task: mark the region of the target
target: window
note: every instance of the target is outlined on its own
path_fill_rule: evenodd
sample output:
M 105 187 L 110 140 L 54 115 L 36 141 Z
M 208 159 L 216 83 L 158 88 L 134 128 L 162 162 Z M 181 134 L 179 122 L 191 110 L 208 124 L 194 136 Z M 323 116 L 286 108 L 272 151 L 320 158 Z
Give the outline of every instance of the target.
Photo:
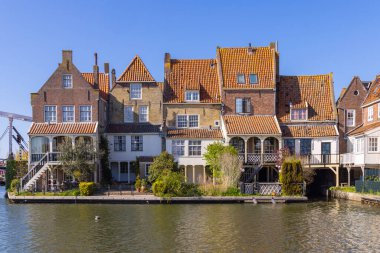
M 126 151 L 126 137 L 124 136 L 114 136 L 114 151 Z
M 185 141 L 183 140 L 172 140 L 172 155 L 175 156 L 184 156 L 185 154 Z
M 148 122 L 148 106 L 140 106 L 139 109 L 139 122 Z
M 199 140 L 194 141 L 190 140 L 189 141 L 189 147 L 188 145 L 189 156 L 201 156 L 201 141 Z
M 143 136 L 131 136 L 131 151 L 143 151 Z
M 307 109 L 291 109 L 291 120 L 307 120 Z
M 56 106 L 44 106 L 44 116 L 45 122 L 56 122 Z
M 177 115 L 177 127 L 180 128 L 186 128 L 188 127 L 193 128 L 197 128 L 199 125 L 199 115 Z
M 288 148 L 291 155 L 292 153 L 292 156 L 295 152 L 295 139 L 284 139 L 284 147 Z
M 185 94 L 185 100 L 188 101 L 199 101 L 199 91 L 186 91 Z
M 91 106 L 80 106 L 80 121 L 83 122 L 87 122 L 91 121 Z
M 120 162 L 120 173 L 123 174 L 127 174 L 128 172 L 128 162 Z
M 74 120 L 74 106 L 62 106 L 62 121 L 65 122 L 73 122 Z
M 150 163 L 146 163 L 145 166 L 145 177 L 149 176 L 149 169 L 151 164 Z
M 347 126 L 351 127 L 355 126 L 355 110 L 351 109 L 347 110 L 347 117 L 346 115 L 347 119 L 346 119 L 347 121 Z
M 240 84 L 245 84 L 245 78 L 244 74 L 237 74 L 237 83 Z
M 63 77 L 63 87 L 66 88 L 72 88 L 72 75 L 70 74 L 64 74 Z
M 258 83 L 258 79 L 257 74 L 250 74 L 249 76 L 250 80 L 250 84 L 257 84 Z
M 378 138 L 376 137 L 371 137 L 367 140 L 369 140 L 368 143 L 368 151 L 371 152 L 377 152 L 378 150 Z
M 354 93 L 355 96 L 358 96 L 359 95 L 359 91 L 357 90 L 355 90 Z
M 124 122 L 127 123 L 133 123 L 134 121 L 133 106 L 125 106 L 124 109 Z
M 239 138 L 236 138 L 236 137 L 232 139 L 230 143 L 238 152 L 239 153 L 244 153 L 245 151 L 245 144 L 243 139 Z M 260 147 L 261 149 L 261 146 Z
M 364 138 L 358 138 L 360 139 L 355 139 L 355 152 L 358 153 L 362 153 L 363 151 L 364 142 Z
M 141 99 L 142 97 L 142 85 L 140 84 L 131 84 L 130 87 L 130 99 Z
M 311 153 L 311 139 L 300 139 L 300 154 L 303 155 L 310 155 Z
M 368 121 L 372 121 L 373 119 L 373 106 L 369 107 L 368 108 Z
M 248 98 L 236 98 L 235 102 L 236 106 L 236 113 L 250 113 L 251 111 L 251 106 L 250 99 Z

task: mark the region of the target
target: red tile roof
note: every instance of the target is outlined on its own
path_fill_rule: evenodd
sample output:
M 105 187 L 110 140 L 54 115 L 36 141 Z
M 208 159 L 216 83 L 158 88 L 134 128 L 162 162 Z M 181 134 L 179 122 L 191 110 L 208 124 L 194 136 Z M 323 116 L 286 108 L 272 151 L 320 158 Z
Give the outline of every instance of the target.
M 308 121 L 332 121 L 336 120 L 335 102 L 333 90 L 332 77 L 329 73 L 325 75 L 305 76 L 281 76 L 280 79 L 277 90 L 277 117 L 280 123 L 283 122 L 291 122 L 290 117 L 290 101 L 292 104 L 293 108 L 305 107 L 306 102 L 308 106 Z
M 347 133 L 351 136 L 355 135 L 359 135 L 376 128 L 380 127 L 380 122 L 377 122 L 373 123 L 365 125 L 361 125 L 353 130 Z
M 167 131 L 167 138 L 174 139 L 223 139 L 222 135 L 221 130 L 217 129 L 171 129 Z
M 249 116 L 231 115 L 223 116 L 223 120 L 226 127 L 227 133 L 229 135 L 271 135 L 271 134 L 275 135 L 282 134 L 278 124 L 276 117 L 272 116 Z
M 182 60 L 175 59 L 171 59 L 171 70 L 169 73 L 165 73 L 165 79 L 166 83 L 164 91 L 164 103 L 185 103 L 185 90 L 199 90 L 200 94 L 200 103 L 220 103 L 220 92 L 217 71 L 216 61 L 212 59 Z
M 234 88 L 232 89 L 241 88 L 247 89 L 268 88 L 275 88 L 276 70 L 275 49 L 268 47 L 253 47 L 251 52 L 249 52 L 249 48 L 246 47 L 242 48 L 218 48 L 217 53 L 218 61 L 220 60 L 223 85 L 224 88 Z M 250 84 L 249 74 L 257 74 L 258 78 L 258 84 Z M 237 84 L 237 74 L 244 74 L 246 84 Z
M 154 78 L 152 76 L 139 56 L 137 54 L 131 62 L 118 79 L 117 81 L 120 82 L 155 82 Z
M 105 73 L 99 73 L 99 88 L 100 94 L 103 99 L 107 99 L 109 91 L 109 74 Z M 94 74 L 92 73 L 82 73 L 82 75 L 86 81 L 92 85 L 93 87 L 94 83 Z
M 154 125 L 147 123 L 142 124 L 132 123 L 125 123 L 123 124 L 110 124 L 107 129 L 108 134 L 109 133 L 159 133 L 160 131 L 160 125 Z
M 336 129 L 334 125 L 286 125 L 281 126 L 283 137 L 321 137 L 338 136 L 337 130 Z
M 369 104 L 378 100 L 380 100 L 380 76 L 376 76 L 376 78 L 372 83 L 368 92 L 368 94 L 364 102 L 363 101 L 363 106 L 365 106 Z
M 28 134 L 30 135 L 51 134 L 95 134 L 97 131 L 97 124 L 96 122 L 82 123 L 77 122 L 79 123 L 55 123 L 57 124 L 49 123 L 51 124 L 45 123 L 32 123 L 32 125 L 30 129 Z

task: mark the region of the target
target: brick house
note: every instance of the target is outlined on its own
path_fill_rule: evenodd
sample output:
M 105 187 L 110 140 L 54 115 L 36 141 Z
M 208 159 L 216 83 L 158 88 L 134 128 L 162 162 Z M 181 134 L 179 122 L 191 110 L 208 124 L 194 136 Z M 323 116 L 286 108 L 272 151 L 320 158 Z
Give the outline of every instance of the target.
M 57 158 L 58 154 L 58 146 L 66 140 L 72 141 L 73 145 L 81 139 L 88 143 L 92 143 L 97 150 L 98 144 L 99 134 L 104 132 L 107 122 L 107 105 L 109 86 L 109 66 L 107 62 L 105 65 L 105 73 L 100 73 L 97 63 L 97 56 L 95 53 L 95 63 L 92 73 L 81 73 L 76 67 L 73 62 L 72 51 L 64 50 L 62 53 L 62 61 L 47 81 L 42 86 L 37 93 L 31 93 L 31 101 L 33 118 L 33 122 L 28 133 L 30 141 L 29 171 L 22 181 L 23 189 L 29 189 L 33 186 L 39 189 L 58 189 L 64 181 L 69 180 L 60 169 L 60 164 Z M 100 170 L 98 161 L 95 162 L 96 169 L 92 179 L 97 183 L 100 179 Z
M 156 82 L 139 56 L 136 56 L 127 67 L 117 80 L 114 80 L 110 94 L 110 114 L 109 125 L 107 129 L 107 133 L 110 151 L 110 162 L 113 179 L 119 182 L 134 182 L 136 175 L 138 169 L 140 177 L 146 177 L 148 174 L 148 169 L 154 157 L 160 154 L 162 150 L 162 130 L 161 132 L 163 103 L 162 98 L 162 83 Z
M 352 130 L 347 133 L 348 137 L 347 146 L 347 153 L 342 155 L 342 165 L 350 171 L 353 168 L 360 168 L 364 179 L 365 176 L 373 175 L 380 176 L 380 165 L 379 167 L 380 149 L 379 141 L 380 135 L 380 76 L 376 76 L 375 80 L 373 81 L 361 106 L 362 112 L 362 123 Z
M 166 53 L 165 57 L 164 99 L 163 116 L 165 124 L 166 146 L 167 151 L 173 155 L 178 163 L 183 169 L 188 182 L 199 183 L 206 182 L 207 178 L 205 164 L 205 160 L 202 158 L 208 144 L 222 140 L 222 134 L 220 128 L 220 122 L 221 100 L 217 72 L 217 62 L 213 59 L 199 59 L 195 60 L 179 59 L 171 59 L 170 54 Z

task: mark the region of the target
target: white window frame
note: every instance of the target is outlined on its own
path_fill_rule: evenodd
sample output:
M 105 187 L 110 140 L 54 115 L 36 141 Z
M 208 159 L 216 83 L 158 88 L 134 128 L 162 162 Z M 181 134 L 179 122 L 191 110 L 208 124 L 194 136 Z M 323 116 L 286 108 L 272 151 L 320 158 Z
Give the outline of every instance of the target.
M 180 157 L 185 156 L 186 143 L 185 140 L 172 140 L 172 155 L 176 157 Z
M 126 150 L 126 137 L 125 135 L 122 135 L 118 136 L 113 136 L 114 138 L 114 152 L 125 152 Z M 117 139 L 117 143 L 116 141 Z
M 378 137 L 368 137 L 368 153 L 377 153 L 379 149 L 378 147 L 379 145 Z
M 139 122 L 141 123 L 145 123 L 149 122 L 149 107 L 146 105 L 141 105 L 143 106 L 139 106 Z M 144 108 L 146 109 L 146 113 L 143 113 L 142 110 Z M 146 119 L 142 118 L 142 116 L 146 116 Z
M 73 81 L 72 74 L 63 74 L 62 77 L 62 84 L 63 88 L 67 89 L 71 89 L 73 86 Z M 71 86 L 67 86 L 68 82 L 70 85 Z M 67 79 L 67 78 L 64 77 L 71 77 Z M 71 80 L 70 81 L 70 82 L 67 81 Z
M 354 109 L 347 109 L 346 114 L 346 123 L 348 127 L 353 127 L 357 124 L 355 124 L 356 118 L 356 110 Z M 352 122 L 352 124 L 348 124 L 349 120 L 348 122 L 349 116 L 348 117 L 349 113 L 353 113 Z
M 235 98 L 235 112 L 238 114 L 248 114 L 252 113 L 252 107 L 251 98 L 245 97 L 237 97 L 239 98 Z M 238 109 L 239 107 L 241 110 L 240 112 Z M 237 102 L 240 101 L 239 103 Z
M 367 113 L 368 114 L 367 117 L 368 115 L 367 120 L 369 121 L 373 121 L 373 113 L 374 115 L 373 110 L 373 106 L 370 106 L 369 108 L 368 106 Z
M 200 95 L 199 91 L 193 90 L 189 91 L 186 91 L 185 94 L 185 101 L 190 102 L 199 102 L 200 100 Z
M 92 106 L 90 105 L 80 105 L 79 108 L 79 116 L 80 122 L 92 122 Z M 89 119 L 82 120 L 82 110 L 83 107 L 88 107 L 90 108 L 89 115 Z M 83 111 L 84 112 L 89 112 L 87 111 Z
M 62 122 L 75 122 L 75 106 L 73 105 L 63 105 L 62 108 Z M 73 111 L 72 109 L 73 114 L 72 116 L 72 120 L 65 120 L 65 112 L 72 112 L 70 111 L 64 111 L 65 106 L 66 107 L 72 107 Z
M 142 99 L 142 84 L 140 83 L 131 83 L 130 86 L 130 98 L 131 100 Z M 139 95 L 140 96 L 136 97 L 133 96 L 135 91 L 132 90 L 137 87 L 138 87 L 139 87 L 140 93 L 139 91 Z
M 131 152 L 142 152 L 144 150 L 143 145 L 144 141 L 143 139 L 143 135 L 132 135 L 131 138 Z M 137 144 L 139 148 L 138 149 L 134 149 L 135 146 L 133 145 Z M 139 142 L 136 142 L 135 138 L 137 137 L 139 138 Z M 140 149 L 141 146 L 141 151 Z
M 195 128 L 199 128 L 200 122 L 199 123 L 200 119 L 199 114 L 178 114 L 176 117 L 176 122 L 177 128 Z M 197 118 L 197 126 L 192 126 L 190 127 L 190 119 L 191 117 L 195 117 L 196 116 Z M 178 118 L 180 117 L 185 117 L 186 119 L 186 126 L 181 126 L 180 127 Z
M 134 107 L 132 106 L 127 105 L 125 106 L 124 107 L 124 122 L 127 123 L 133 123 L 134 121 Z M 130 110 L 131 114 L 131 119 L 128 119 L 128 116 L 127 112 L 128 114 L 127 108 L 131 108 L 131 112 Z
M 364 138 L 362 137 L 363 138 L 359 138 L 355 139 L 355 144 L 354 142 L 355 148 L 354 146 L 355 153 L 363 153 L 364 151 L 363 146 L 364 148 Z
M 291 121 L 307 121 L 308 119 L 308 109 L 306 108 L 302 109 L 291 109 L 290 112 L 290 117 Z M 293 112 L 296 111 L 305 111 L 305 118 L 303 119 L 294 119 L 293 116 Z
M 44 108 L 44 122 L 56 123 L 57 121 L 57 106 L 55 105 L 45 105 Z M 48 121 L 46 119 L 46 111 L 47 113 L 46 108 L 48 107 L 53 107 L 55 108 L 54 112 L 55 110 L 55 116 L 51 118 L 54 120 Z M 54 111 L 50 111 L 48 112 L 52 112 Z
M 188 143 L 188 156 L 194 157 L 198 157 L 202 156 L 202 140 L 189 140 Z M 196 147 L 200 149 L 195 151 L 193 151 L 195 150 L 191 151 L 191 147 L 195 148 Z M 199 150 L 199 154 L 194 154 L 194 152 L 198 152 Z M 196 142 L 200 144 L 195 145 L 194 143 Z

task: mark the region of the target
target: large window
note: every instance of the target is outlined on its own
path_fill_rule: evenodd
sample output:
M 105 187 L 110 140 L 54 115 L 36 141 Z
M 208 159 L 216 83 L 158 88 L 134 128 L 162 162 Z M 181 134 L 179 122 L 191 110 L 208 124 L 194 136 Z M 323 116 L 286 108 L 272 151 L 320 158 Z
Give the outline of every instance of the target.
M 292 153 L 292 156 L 295 152 L 295 139 L 284 139 L 284 147 L 288 148 L 291 155 Z
M 90 122 L 91 120 L 91 106 L 87 106 L 88 105 L 84 106 L 80 106 L 80 121 L 83 122 Z
M 368 121 L 372 121 L 373 119 L 373 106 L 369 106 L 371 107 L 368 107 Z
M 142 97 L 142 85 L 140 84 L 131 84 L 130 87 L 130 99 L 141 99 Z
M 185 154 L 185 141 L 183 140 L 172 140 L 172 155 L 175 156 L 184 156 Z
M 137 136 L 131 136 L 131 151 L 143 151 L 143 136 L 139 136 L 135 135 Z
M 201 141 L 199 140 L 193 141 L 195 140 L 189 140 L 188 150 L 189 152 L 189 156 L 201 156 Z
M 250 84 L 257 84 L 258 83 L 258 79 L 257 74 L 250 74 L 249 76 L 250 80 Z
M 45 122 L 56 122 L 56 106 L 44 106 L 44 116 Z
M 311 153 L 311 141 L 313 140 L 309 139 L 300 139 L 300 154 L 303 155 L 310 155 Z
M 119 151 L 126 151 L 126 137 L 124 136 L 114 136 L 114 151 L 118 152 Z
M 363 153 L 364 142 L 364 138 L 358 138 L 360 139 L 355 139 L 355 152 L 358 153 Z
M 62 121 L 65 122 L 73 122 L 74 120 L 74 106 L 62 106 Z
M 134 121 L 133 106 L 125 106 L 124 109 L 124 122 L 127 123 L 133 123 Z
M 251 111 L 251 105 L 250 98 L 236 98 L 235 102 L 236 106 L 236 113 L 250 113 Z
M 66 88 L 72 88 L 72 75 L 70 74 L 64 74 L 62 78 L 63 82 L 63 87 Z
M 185 94 L 185 100 L 188 101 L 194 101 L 198 102 L 199 100 L 199 91 L 186 91 Z
M 148 122 L 148 106 L 140 106 L 139 109 L 139 122 Z
M 368 138 L 368 151 L 371 152 L 377 152 L 378 150 L 378 138 L 376 137 L 372 137 Z
M 245 78 L 244 74 L 237 74 L 237 83 L 240 84 L 245 84 Z
M 347 109 L 346 116 L 347 114 L 346 119 L 347 120 L 346 125 L 350 127 L 354 127 L 355 125 L 355 110 L 353 109 L 349 109 L 348 111 Z
M 177 115 L 177 127 L 180 128 L 187 128 L 187 127 L 191 128 L 195 128 L 199 127 L 199 115 Z
M 291 109 L 291 120 L 307 120 L 307 109 Z

